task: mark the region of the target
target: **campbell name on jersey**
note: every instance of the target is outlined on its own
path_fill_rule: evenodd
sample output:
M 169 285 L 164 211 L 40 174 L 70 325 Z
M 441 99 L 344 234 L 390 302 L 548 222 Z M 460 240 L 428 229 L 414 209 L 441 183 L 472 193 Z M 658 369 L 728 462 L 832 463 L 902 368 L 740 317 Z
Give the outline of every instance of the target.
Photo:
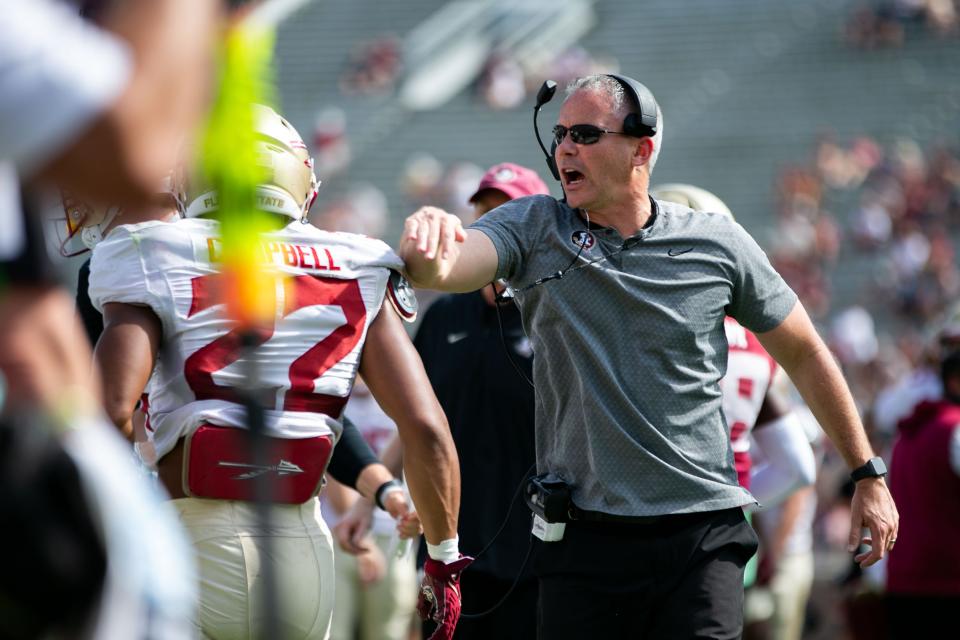
M 217 221 L 197 218 L 172 222 L 148 222 L 117 227 L 96 247 L 91 261 L 90 298 L 98 309 L 111 302 L 150 306 L 162 323 L 163 346 L 149 384 L 149 416 L 158 456 L 166 454 L 180 438 L 204 422 L 223 426 L 244 427 L 244 411 L 238 403 L 237 389 L 247 385 L 250 372 L 254 370 L 260 402 L 267 410 L 267 430 L 277 437 L 298 438 L 341 433 L 340 417 L 356 376 L 366 332 L 381 308 L 391 269 L 399 270 L 403 263 L 385 243 L 358 235 L 328 232 L 297 222 L 264 236 L 259 249 L 261 262 L 283 274 L 272 291 L 263 292 L 275 300 L 273 321 L 255 332 L 256 349 L 244 350 L 236 323 L 227 317 L 224 283 L 219 264 L 222 251 Z

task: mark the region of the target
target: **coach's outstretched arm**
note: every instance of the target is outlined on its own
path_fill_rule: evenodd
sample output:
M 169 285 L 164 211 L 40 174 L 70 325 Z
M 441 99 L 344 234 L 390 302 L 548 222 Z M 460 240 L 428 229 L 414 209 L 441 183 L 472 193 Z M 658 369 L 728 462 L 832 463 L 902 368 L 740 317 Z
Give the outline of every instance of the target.
M 385 303 L 368 331 L 359 371 L 381 407 L 396 422 L 404 449 L 404 469 L 412 498 L 420 516 L 427 541 L 433 545 L 456 538 L 460 495 L 459 461 L 446 418 L 434 394 L 419 357 L 392 306 Z
M 762 344 L 784 369 L 835 446 L 844 458 L 850 469 L 856 469 L 874 456 L 848 387 L 831 353 L 816 331 L 801 303 L 797 302 L 787 318 L 774 330 L 756 334 Z M 860 542 L 861 527 L 870 529 L 870 537 L 861 542 L 872 546 L 871 552 L 857 555 L 854 559 L 864 567 L 871 565 L 881 559 L 896 541 L 899 519 L 896 507 L 884 479 L 880 477 L 860 480 L 856 483 L 851 508 L 851 529 L 848 543 L 852 551 Z
M 498 264 L 498 256 L 492 241 L 482 232 L 475 230 L 464 230 L 460 218 L 435 207 L 423 207 L 406 219 L 398 253 L 405 263 L 408 279 L 417 287 L 453 292 L 474 291 L 493 281 L 495 277 Z

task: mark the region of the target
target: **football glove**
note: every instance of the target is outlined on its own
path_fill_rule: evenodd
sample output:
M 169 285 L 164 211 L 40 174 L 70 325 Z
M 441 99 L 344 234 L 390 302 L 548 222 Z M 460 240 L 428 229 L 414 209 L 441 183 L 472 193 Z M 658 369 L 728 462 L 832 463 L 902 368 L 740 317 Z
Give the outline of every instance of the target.
M 462 571 L 473 562 L 473 558 L 461 555 L 460 558 L 448 564 L 429 558 L 425 562 L 423 579 L 418 597 L 417 610 L 421 619 L 434 621 L 438 626 L 428 640 L 451 640 L 461 612 L 461 595 L 459 581 Z

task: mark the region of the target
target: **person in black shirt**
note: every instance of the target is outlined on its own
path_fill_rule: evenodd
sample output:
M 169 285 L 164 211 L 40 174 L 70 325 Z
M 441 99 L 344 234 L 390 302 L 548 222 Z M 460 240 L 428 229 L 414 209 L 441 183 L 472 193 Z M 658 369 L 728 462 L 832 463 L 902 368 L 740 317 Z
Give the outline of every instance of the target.
M 448 419 L 460 460 L 462 505 L 459 522 L 460 548 L 474 556 L 484 549 L 507 518 L 503 532 L 461 577 L 463 614 L 454 636 L 459 639 L 517 638 L 525 640 L 536 637 L 538 586 L 528 567 L 518 577 L 530 544 L 531 517 L 517 490 L 534 465 L 534 390 L 514 367 L 518 367 L 529 381 L 532 374 L 532 349 L 521 324 L 520 311 L 511 301 L 496 303 L 492 286 L 476 292 L 442 296 L 427 311 L 414 341 L 435 392 Z M 478 217 L 499 205 L 518 197 L 549 193 L 546 186 L 533 170 L 506 162 L 488 169 L 470 200 Z M 512 593 L 494 612 L 474 620 L 464 616 L 486 611 L 499 602 L 517 578 L 519 582 Z

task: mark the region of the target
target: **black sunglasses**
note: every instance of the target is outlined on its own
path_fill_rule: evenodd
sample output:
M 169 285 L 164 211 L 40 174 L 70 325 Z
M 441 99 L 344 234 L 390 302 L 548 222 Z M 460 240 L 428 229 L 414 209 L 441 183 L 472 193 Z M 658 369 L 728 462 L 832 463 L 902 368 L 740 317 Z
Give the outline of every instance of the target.
M 579 145 L 591 145 L 597 143 L 604 134 L 628 135 L 623 132 L 610 131 L 590 124 L 578 124 L 568 127 L 558 124 L 553 129 L 553 134 L 555 143 L 558 147 L 562 143 L 568 132 L 573 142 Z

